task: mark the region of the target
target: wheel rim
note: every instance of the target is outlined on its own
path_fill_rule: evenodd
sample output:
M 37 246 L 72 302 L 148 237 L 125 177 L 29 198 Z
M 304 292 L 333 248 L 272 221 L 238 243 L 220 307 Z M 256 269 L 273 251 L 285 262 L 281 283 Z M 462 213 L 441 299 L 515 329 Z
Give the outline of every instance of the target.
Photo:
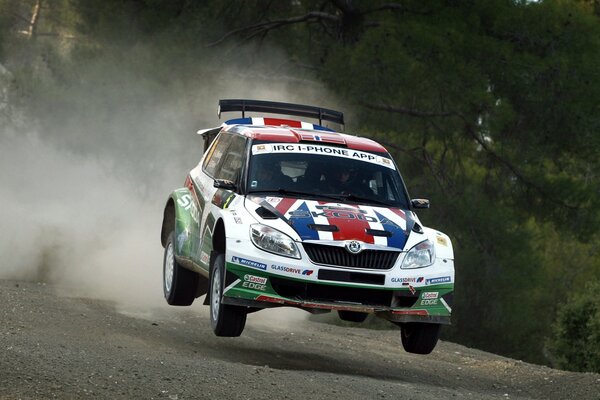
M 171 293 L 174 271 L 174 259 L 173 246 L 171 242 L 170 242 L 167 247 L 165 259 L 164 274 L 164 280 L 165 290 L 167 293 Z
M 211 295 L 211 304 L 212 306 L 211 311 L 213 320 L 216 321 L 218 320 L 221 296 L 220 277 L 220 271 L 217 267 L 213 273 L 213 277 Z

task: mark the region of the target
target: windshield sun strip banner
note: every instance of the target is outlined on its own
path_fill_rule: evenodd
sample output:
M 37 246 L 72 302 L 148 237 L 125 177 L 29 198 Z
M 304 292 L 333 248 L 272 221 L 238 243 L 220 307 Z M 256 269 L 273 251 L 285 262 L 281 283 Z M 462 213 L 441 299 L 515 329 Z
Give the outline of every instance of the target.
M 315 145 L 309 145 L 301 143 L 270 143 L 265 144 L 252 145 L 252 154 L 255 155 L 278 153 L 311 154 L 331 156 L 357 160 L 379 165 L 395 170 L 395 166 L 391 159 L 366 152 L 345 148 Z

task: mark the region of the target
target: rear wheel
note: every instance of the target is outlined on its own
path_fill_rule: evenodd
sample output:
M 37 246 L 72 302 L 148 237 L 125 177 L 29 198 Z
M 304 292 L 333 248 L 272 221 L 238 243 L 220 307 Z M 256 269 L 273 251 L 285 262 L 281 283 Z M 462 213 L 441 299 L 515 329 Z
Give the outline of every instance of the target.
M 196 297 L 198 286 L 199 278 L 198 274 L 183 267 L 178 263 L 175 257 L 174 243 L 175 233 L 171 232 L 166 243 L 163 261 L 163 288 L 165 299 L 169 305 L 182 306 L 187 306 L 191 305 Z
M 441 324 L 421 323 L 403 323 L 401 326 L 401 337 L 404 350 L 410 353 L 421 354 L 428 354 L 432 352 L 438 341 L 441 328 Z
M 352 311 L 338 310 L 338 314 L 340 318 L 341 319 L 345 321 L 360 323 L 364 322 L 366 319 L 368 315 L 367 313 L 357 312 Z
M 210 290 L 210 308 L 211 326 L 216 336 L 231 337 L 235 337 L 240 336 L 244 329 L 246 321 L 247 313 L 246 308 L 237 306 L 223 304 L 222 301 L 226 275 L 224 258 L 224 254 L 218 254 L 215 258 L 211 271 Z

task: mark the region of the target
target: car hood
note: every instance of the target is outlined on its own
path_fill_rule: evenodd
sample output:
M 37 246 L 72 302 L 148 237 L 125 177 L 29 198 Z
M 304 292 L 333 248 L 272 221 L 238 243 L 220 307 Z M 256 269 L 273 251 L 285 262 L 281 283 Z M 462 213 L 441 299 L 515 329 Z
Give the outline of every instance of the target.
M 415 223 L 410 211 L 394 208 L 312 200 L 294 198 L 250 195 L 246 206 L 256 213 L 264 220 L 279 218 L 283 220 L 295 230 L 302 241 L 315 240 L 332 240 L 341 241 L 356 240 L 366 243 L 396 248 L 402 250 Z

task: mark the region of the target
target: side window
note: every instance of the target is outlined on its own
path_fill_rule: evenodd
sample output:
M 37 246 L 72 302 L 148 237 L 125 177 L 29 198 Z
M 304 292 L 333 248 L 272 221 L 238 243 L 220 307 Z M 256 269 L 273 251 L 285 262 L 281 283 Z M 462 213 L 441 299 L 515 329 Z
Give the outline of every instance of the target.
M 221 133 L 214 142 L 213 147 L 209 150 L 210 152 L 205 160 L 204 167 L 205 172 L 211 177 L 215 177 L 216 170 L 222 160 L 223 156 L 226 152 L 230 144 L 232 139 L 232 135 L 225 133 Z
M 215 176 L 216 178 L 229 180 L 237 183 L 240 175 L 240 171 L 242 167 L 246 144 L 246 139 L 241 136 L 232 136 L 230 144 L 224 157 L 223 161 L 216 171 Z

